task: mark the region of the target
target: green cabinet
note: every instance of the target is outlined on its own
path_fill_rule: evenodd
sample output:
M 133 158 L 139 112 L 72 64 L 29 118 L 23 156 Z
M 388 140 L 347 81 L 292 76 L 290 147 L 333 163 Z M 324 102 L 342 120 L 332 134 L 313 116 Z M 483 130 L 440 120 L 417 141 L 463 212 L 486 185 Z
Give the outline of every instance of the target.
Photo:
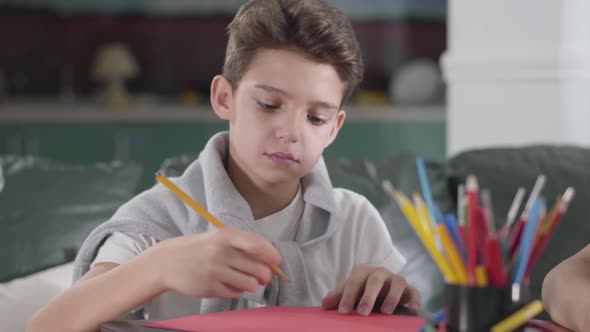
M 164 159 L 184 153 L 198 153 L 214 133 L 228 129 L 227 123 L 210 116 L 197 116 L 187 115 L 186 111 L 164 112 L 156 117 L 148 113 L 102 115 L 106 112 L 90 111 L 73 116 L 71 112 L 55 113 L 55 117 L 50 117 L 45 113 L 34 113 L 21 112 L 16 116 L 11 117 L 10 111 L 1 111 L 0 116 L 0 154 L 39 155 L 56 160 L 72 163 L 89 163 L 108 160 L 135 160 L 144 166 L 144 171 L 141 188 L 147 188 L 154 183 L 153 175 Z M 350 116 L 334 143 L 324 153 L 325 158 L 330 159 L 342 157 L 380 159 L 406 152 L 418 153 L 430 158 L 443 160 L 445 156 L 446 128 L 444 118 L 432 111 L 436 116 L 413 119 L 393 117 L 389 115 Z

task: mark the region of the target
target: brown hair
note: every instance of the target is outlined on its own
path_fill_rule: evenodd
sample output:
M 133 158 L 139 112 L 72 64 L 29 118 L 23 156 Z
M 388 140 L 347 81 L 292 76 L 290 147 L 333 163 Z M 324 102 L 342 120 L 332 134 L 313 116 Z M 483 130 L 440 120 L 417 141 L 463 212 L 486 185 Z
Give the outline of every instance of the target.
M 315 61 L 332 65 L 344 84 L 343 100 L 348 98 L 356 88 L 362 79 L 363 73 L 363 66 L 360 48 L 349 20 L 344 14 L 334 7 L 319 0 L 251 0 L 241 7 L 227 29 L 229 38 L 226 50 L 223 72 L 224 77 L 230 81 L 234 89 L 246 71 L 257 51 L 262 48 L 292 48 L 301 52 Z

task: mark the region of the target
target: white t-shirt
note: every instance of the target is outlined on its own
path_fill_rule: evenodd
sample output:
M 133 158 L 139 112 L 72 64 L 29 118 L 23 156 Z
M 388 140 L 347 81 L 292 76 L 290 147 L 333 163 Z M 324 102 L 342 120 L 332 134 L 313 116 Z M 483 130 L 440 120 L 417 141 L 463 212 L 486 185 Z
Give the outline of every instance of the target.
M 333 191 L 337 208 L 343 212 L 346 217 L 341 227 L 334 235 L 331 241 L 326 241 L 320 249 L 310 253 L 303 252 L 307 268 L 311 276 L 309 280 L 313 296 L 311 303 L 319 306 L 324 296 L 343 281 L 347 279 L 354 268 L 360 264 L 384 267 L 395 273 L 399 272 L 406 261 L 393 244 L 387 229 L 379 213 L 365 197 L 346 189 L 336 188 Z M 291 203 L 282 210 L 266 217 L 255 221 L 257 229 L 270 241 L 288 241 L 294 239 L 303 211 L 305 203 L 300 189 Z M 116 232 L 105 241 L 92 264 L 109 262 L 123 264 L 156 243 L 155 239 L 141 235 L 121 233 Z M 164 319 L 200 313 L 200 300 L 171 291 L 160 295 L 145 305 L 144 310 L 150 319 Z M 261 304 L 251 303 L 253 307 Z

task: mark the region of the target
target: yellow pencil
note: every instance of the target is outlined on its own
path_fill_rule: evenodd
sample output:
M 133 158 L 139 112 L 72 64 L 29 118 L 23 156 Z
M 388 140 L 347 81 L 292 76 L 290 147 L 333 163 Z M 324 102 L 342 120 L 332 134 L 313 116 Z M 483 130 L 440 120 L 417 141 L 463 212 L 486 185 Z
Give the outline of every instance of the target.
M 399 208 L 421 239 L 423 238 L 422 228 L 418 227 L 419 221 L 415 208 L 409 200 L 402 192 L 395 190 L 389 180 L 382 181 L 383 188 L 388 195 L 397 203 Z
M 424 230 L 429 234 L 430 234 L 434 241 L 435 237 L 434 234 L 435 234 L 430 217 L 427 206 L 421 196 L 417 193 L 413 193 L 414 205 L 421 224 Z M 436 240 L 435 243 L 436 245 Z
M 489 283 L 487 274 L 486 269 L 485 267 L 481 265 L 477 265 L 476 268 L 475 272 L 476 280 L 476 285 L 479 287 L 487 287 Z
M 436 248 L 434 236 L 430 227 L 424 227 L 414 206 L 408 198 L 401 191 L 396 191 L 390 181 L 386 180 L 381 183 L 386 194 L 396 201 L 401 211 L 404 215 L 417 235 L 445 278 L 450 283 L 456 283 L 456 278 L 452 270 L 451 270 L 442 254 Z
M 420 221 L 416 211 L 414 207 L 407 197 L 403 193 L 399 192 L 395 192 L 395 196 L 397 197 L 398 204 L 403 213 L 410 223 L 412 227 L 417 234 L 420 240 L 424 243 L 426 248 L 426 243 L 429 242 L 434 241 L 432 234 L 429 233 L 428 230 L 423 227 Z
M 459 284 L 466 285 L 468 282 L 467 272 L 465 266 L 461 257 L 449 233 L 444 224 L 438 224 L 436 229 L 441 241 L 443 247 L 449 260 L 451 267 L 455 273 Z
M 387 180 L 382 182 L 382 187 L 389 196 L 396 201 L 400 209 L 416 233 L 430 255 L 447 281 L 453 284 L 457 282 L 457 278 L 449 266 L 443 255 L 438 251 L 436 247 L 434 235 L 430 226 L 421 221 L 416 208 L 406 196 L 405 194 L 400 191 L 395 190 L 391 183 Z M 424 210 L 420 215 L 424 216 Z
M 529 320 L 537 315 L 543 311 L 543 306 L 541 300 L 535 300 L 529 304 L 514 313 L 505 319 L 496 324 L 491 328 L 491 332 L 505 332 L 512 331 L 520 326 L 524 324 Z
M 191 207 L 205 219 L 212 224 L 215 228 L 221 228 L 225 226 L 221 221 L 211 214 L 203 207 L 177 186 L 173 183 L 165 176 L 161 173 L 159 171 L 156 175 L 156 179 L 174 193 L 178 197 L 188 205 Z M 268 265 L 271 270 L 277 275 L 281 278 L 285 280 L 287 279 L 284 273 L 278 266 Z
M 424 244 L 427 250 L 439 268 L 439 269 L 449 284 L 458 284 L 458 278 L 449 265 L 449 263 L 437 247 L 435 235 L 428 219 L 427 208 L 419 194 L 415 193 L 414 195 L 415 207 L 419 221 L 419 225 L 421 225 L 426 238 Z

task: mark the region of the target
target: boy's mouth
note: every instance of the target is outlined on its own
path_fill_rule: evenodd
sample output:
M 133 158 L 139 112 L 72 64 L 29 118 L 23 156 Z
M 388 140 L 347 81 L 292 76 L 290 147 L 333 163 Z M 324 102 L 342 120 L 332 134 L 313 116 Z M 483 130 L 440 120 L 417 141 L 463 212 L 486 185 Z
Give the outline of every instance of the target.
M 272 161 L 277 164 L 286 166 L 294 164 L 299 162 L 294 156 L 288 153 L 278 152 L 274 152 L 276 153 L 270 153 L 264 154 Z

